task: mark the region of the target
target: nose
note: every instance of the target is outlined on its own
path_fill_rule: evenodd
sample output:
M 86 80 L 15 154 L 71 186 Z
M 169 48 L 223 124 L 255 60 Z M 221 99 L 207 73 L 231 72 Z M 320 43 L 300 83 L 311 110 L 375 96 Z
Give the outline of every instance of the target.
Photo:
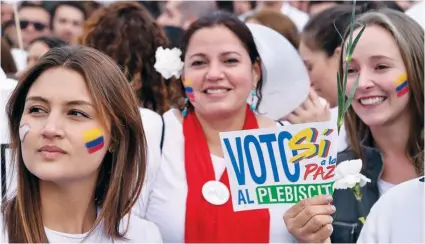
M 60 117 L 53 114 L 50 114 L 45 123 L 44 127 L 41 132 L 43 137 L 51 139 L 55 138 L 59 138 L 63 137 L 64 133 L 62 129 L 62 122 Z
M 223 78 L 223 71 L 221 65 L 218 63 L 220 62 L 211 62 L 208 68 L 206 76 L 207 80 L 214 81 L 219 80 Z
M 359 80 L 357 89 L 362 90 L 366 90 L 371 88 L 375 85 L 373 80 L 373 76 L 367 72 L 362 72 L 360 73 L 358 78 Z M 356 78 L 357 80 L 357 77 Z

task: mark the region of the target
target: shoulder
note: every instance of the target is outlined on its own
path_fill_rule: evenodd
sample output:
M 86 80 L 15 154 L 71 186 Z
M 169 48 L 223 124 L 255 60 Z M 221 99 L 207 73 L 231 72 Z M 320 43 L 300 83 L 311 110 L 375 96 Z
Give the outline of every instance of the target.
M 140 218 L 134 215 L 130 215 L 130 217 L 126 216 L 122 221 L 123 226 L 124 228 L 128 226 L 127 232 L 125 238 L 132 242 L 143 243 L 162 243 L 162 239 L 158 228 L 155 224 L 146 220 Z
M 259 127 L 260 128 L 272 128 L 277 127 L 277 122 L 265 116 L 257 115 L 256 116 Z
M 398 242 L 409 239 L 413 242 L 418 242 L 422 239 L 423 221 L 421 211 L 423 211 L 424 198 L 424 188 L 423 175 L 422 177 L 413 179 L 400 184 L 393 187 L 380 198 L 372 208 L 365 225 L 359 238 L 359 242 Z M 410 232 L 409 236 L 404 235 L 405 232 Z
M 377 205 L 385 206 L 390 205 L 404 204 L 407 199 L 412 200 L 418 198 L 422 198 L 424 191 L 424 187 L 423 176 L 419 177 L 399 184 L 395 186 L 383 195 L 377 203 Z
M 148 121 L 155 120 L 153 121 L 157 122 L 161 120 L 161 116 L 157 113 L 149 109 L 143 108 L 139 108 L 139 109 L 143 122 Z

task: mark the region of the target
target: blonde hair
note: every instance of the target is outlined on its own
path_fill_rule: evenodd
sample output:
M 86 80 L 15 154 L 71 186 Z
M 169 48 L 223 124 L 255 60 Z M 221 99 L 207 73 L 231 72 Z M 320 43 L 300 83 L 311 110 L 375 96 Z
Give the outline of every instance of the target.
M 400 50 L 402 59 L 406 69 L 409 82 L 409 99 L 408 108 L 412 114 L 409 126 L 409 139 L 404 151 L 415 167 L 417 173 L 421 176 L 424 172 L 424 162 L 422 154 L 424 153 L 424 141 L 420 132 L 424 130 L 424 34 L 424 30 L 416 21 L 403 13 L 389 9 L 380 9 L 364 13 L 357 18 L 355 25 L 355 29 L 365 25 L 370 26 L 375 25 L 383 28 L 390 33 L 397 43 Z M 359 158 L 361 155 L 360 141 L 371 132 L 367 125 L 363 123 L 351 107 L 350 107 L 345 118 L 345 123 L 351 149 Z M 341 75 L 343 72 L 343 54 L 341 54 L 340 71 Z M 343 47 L 348 36 L 348 30 L 344 38 Z

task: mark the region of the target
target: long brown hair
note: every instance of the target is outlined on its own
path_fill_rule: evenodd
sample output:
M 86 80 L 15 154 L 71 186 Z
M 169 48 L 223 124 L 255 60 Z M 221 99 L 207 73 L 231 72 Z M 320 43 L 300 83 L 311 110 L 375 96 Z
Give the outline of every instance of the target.
M 141 82 L 141 88 L 135 92 L 142 106 L 151 109 L 160 114 L 169 110 L 171 106 L 175 105 L 182 95 L 176 84 L 175 79 L 166 80 L 154 69 L 155 59 L 155 53 L 158 47 L 167 47 L 169 42 L 164 32 L 158 25 L 150 14 L 140 3 L 130 2 L 116 2 L 96 12 L 86 21 L 83 34 L 81 40 L 82 45 L 89 46 L 101 51 L 111 57 L 121 67 L 129 82 L 134 81 Z
M 25 103 L 25 99 L 30 88 L 36 79 L 45 71 L 54 67 L 63 67 L 76 71 L 84 77 L 89 91 L 94 100 L 94 104 L 102 119 L 102 124 L 111 123 L 112 152 L 107 152 L 100 167 L 98 179 L 93 200 L 102 209 L 95 225 L 104 220 L 104 232 L 112 238 L 121 238 L 125 233 L 119 233 L 119 222 L 130 211 L 140 194 L 144 180 L 146 168 L 146 141 L 137 102 L 126 79 L 113 60 L 100 52 L 91 48 L 74 46 L 75 47 L 66 47 L 52 48 L 36 65 L 27 72 L 12 94 L 7 106 L 7 114 L 9 123 L 12 152 L 12 160 L 18 168 L 18 186 L 17 195 L 5 203 L 2 210 L 8 233 L 9 242 L 16 243 L 42 243 L 48 242 L 44 229 L 41 213 L 41 204 L 38 178 L 29 172 L 23 161 L 19 136 L 19 126 Z
M 409 85 L 409 99 L 408 108 L 412 114 L 409 126 L 409 137 L 408 142 L 405 148 L 406 155 L 411 159 L 417 173 L 421 176 L 424 172 L 424 163 L 422 154 L 424 153 L 424 141 L 423 137 L 424 123 L 424 75 L 423 71 L 424 63 L 424 31 L 418 23 L 403 13 L 389 9 L 380 9 L 365 13 L 358 18 L 356 22 L 355 29 L 365 25 L 369 26 L 374 25 L 380 26 L 386 30 L 391 34 L 398 44 L 404 64 L 406 68 Z M 363 123 L 350 106 L 345 119 L 345 123 L 350 143 L 350 147 L 358 157 L 361 157 L 360 141 L 370 133 L 369 127 Z M 340 75 L 343 71 L 343 52 L 341 52 L 340 67 Z M 347 41 L 348 33 L 343 38 Z M 344 40 L 343 46 L 346 45 Z

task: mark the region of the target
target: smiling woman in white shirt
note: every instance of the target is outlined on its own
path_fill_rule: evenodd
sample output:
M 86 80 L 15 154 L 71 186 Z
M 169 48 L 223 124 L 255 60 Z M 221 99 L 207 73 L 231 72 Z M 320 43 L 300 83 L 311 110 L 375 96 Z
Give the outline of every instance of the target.
M 229 182 L 219 136 L 219 132 L 261 128 L 268 128 L 277 126 L 275 121 L 254 113 L 261 101 L 263 84 L 260 57 L 250 31 L 246 25 L 229 13 L 217 12 L 199 19 L 192 24 L 183 37 L 182 54 L 184 64 L 181 78 L 185 87 L 187 106 L 182 112 L 173 109 L 163 114 L 166 128 L 160 168 L 152 189 L 148 204 L 146 218 L 159 226 L 164 242 L 213 242 L 217 243 L 228 242 L 294 242 L 295 238 L 287 231 L 283 215 L 288 208 L 234 212 L 230 198 L 220 196 L 229 196 Z M 320 243 L 330 236 L 329 217 L 324 218 L 317 218 L 318 224 L 310 223 L 303 233 L 307 240 Z M 179 73 L 181 70 L 168 70 L 172 67 L 180 67 L 180 53 L 169 52 L 169 56 L 163 58 L 177 62 L 166 65 L 164 73 Z M 330 209 L 328 203 L 321 203 L 327 198 L 323 196 L 314 201 L 309 201 L 305 203 L 320 203 Z M 216 189 L 215 193 L 202 192 L 205 185 Z M 254 96 L 258 98 L 258 103 L 246 104 Z M 157 62 L 161 59 L 161 55 L 157 55 Z
M 7 107 L 7 113 L 15 165 L 18 171 L 18 186 L 16 195 L 4 203 L 0 218 L 1 242 L 22 243 L 73 242 L 82 242 L 101 243 L 117 241 L 122 242 L 161 242 L 159 231 L 154 224 L 131 215 L 130 211 L 140 194 L 144 180 L 146 165 L 146 144 L 137 101 L 125 77 L 114 62 L 105 55 L 91 48 L 77 47 L 62 47 L 52 49 L 32 68 L 25 75 L 12 94 Z

